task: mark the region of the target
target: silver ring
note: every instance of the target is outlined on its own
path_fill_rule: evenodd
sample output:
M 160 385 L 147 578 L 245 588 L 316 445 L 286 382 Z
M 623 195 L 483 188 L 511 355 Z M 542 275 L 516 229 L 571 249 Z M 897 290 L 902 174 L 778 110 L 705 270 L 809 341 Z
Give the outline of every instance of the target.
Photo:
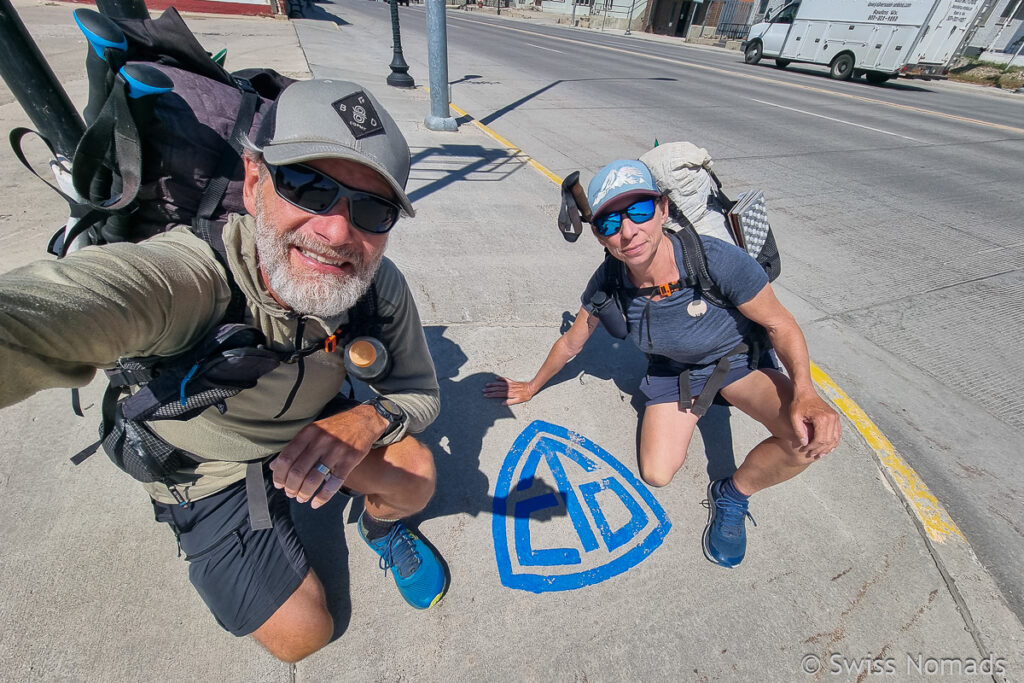
M 331 470 L 327 466 L 322 463 L 318 463 L 315 468 L 319 473 L 325 476 L 325 478 L 331 474 Z

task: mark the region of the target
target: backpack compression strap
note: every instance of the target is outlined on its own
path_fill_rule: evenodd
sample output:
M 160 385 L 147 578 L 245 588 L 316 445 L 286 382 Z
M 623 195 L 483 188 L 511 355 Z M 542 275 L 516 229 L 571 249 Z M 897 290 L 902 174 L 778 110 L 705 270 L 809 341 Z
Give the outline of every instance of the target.
M 85 132 L 76 150 L 72 168 L 72 176 L 75 189 L 91 207 L 113 213 L 128 212 L 137 195 L 141 181 L 141 143 L 138 128 L 128 101 L 127 88 L 118 84 L 112 90 L 97 118 Z M 113 165 L 122 183 L 118 197 L 107 196 L 111 188 L 94 188 L 94 179 L 103 175 Z M 113 140 L 113 159 L 109 152 Z
M 215 174 L 208 183 L 200 200 L 193 223 L 196 228 L 201 229 L 208 225 L 224 197 L 228 187 L 230 178 L 235 175 L 235 171 L 242 162 L 242 153 L 241 136 L 250 132 L 260 98 L 248 80 L 235 76 L 235 82 L 241 92 L 242 96 L 231 135 L 227 140 L 230 146 L 231 153 L 225 150 L 218 163 Z

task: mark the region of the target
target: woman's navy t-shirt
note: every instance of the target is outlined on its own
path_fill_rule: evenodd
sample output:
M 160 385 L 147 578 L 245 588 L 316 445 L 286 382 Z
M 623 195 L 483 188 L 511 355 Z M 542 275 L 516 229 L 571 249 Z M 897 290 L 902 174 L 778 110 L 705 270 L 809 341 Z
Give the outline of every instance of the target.
M 636 294 L 623 263 L 612 260 L 613 267 L 621 268 L 620 281 L 626 285 L 625 293 L 628 304 L 626 314 L 629 325 L 629 337 L 643 353 L 663 356 L 679 364 L 692 365 L 707 365 L 727 354 L 741 342 L 753 324 L 734 308 L 723 308 L 707 303 L 707 313 L 697 319 L 687 314 L 687 305 L 696 297 L 694 288 L 686 287 L 657 302 Z M 735 306 L 749 302 L 768 282 L 767 275 L 761 266 L 741 248 L 718 239 L 701 235 L 710 274 L 725 297 Z M 592 295 L 604 287 L 605 275 L 603 263 L 591 278 L 581 298 L 582 306 L 593 315 Z M 678 240 L 666 235 L 673 247 L 677 266 L 684 281 L 687 274 L 682 261 L 682 250 Z

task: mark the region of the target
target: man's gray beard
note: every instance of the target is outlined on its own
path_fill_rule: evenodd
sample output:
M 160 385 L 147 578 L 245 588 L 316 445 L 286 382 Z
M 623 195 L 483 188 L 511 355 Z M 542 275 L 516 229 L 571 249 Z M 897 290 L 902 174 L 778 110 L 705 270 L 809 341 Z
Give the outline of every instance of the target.
M 261 269 L 269 287 L 276 297 L 297 313 L 324 318 L 333 318 L 353 307 L 357 301 L 368 289 L 383 255 L 383 249 L 370 263 L 365 263 L 361 253 L 344 248 L 331 248 L 295 230 L 282 236 L 265 223 L 261 197 L 257 196 L 254 239 Z M 305 271 L 300 274 L 293 273 L 289 253 L 292 245 L 308 249 L 315 253 L 347 261 L 353 265 L 355 273 L 351 275 L 332 275 Z

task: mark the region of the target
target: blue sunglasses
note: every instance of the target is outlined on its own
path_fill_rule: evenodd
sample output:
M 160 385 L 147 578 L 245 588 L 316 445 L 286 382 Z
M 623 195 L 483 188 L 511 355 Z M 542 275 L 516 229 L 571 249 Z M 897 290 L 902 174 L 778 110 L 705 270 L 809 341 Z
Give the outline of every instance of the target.
M 646 222 L 652 219 L 655 213 L 656 201 L 652 198 L 647 198 L 634 203 L 623 210 L 608 213 L 594 218 L 593 223 L 599 234 L 604 237 L 610 237 L 618 233 L 622 227 L 623 216 L 628 217 L 632 222 L 637 224 Z

